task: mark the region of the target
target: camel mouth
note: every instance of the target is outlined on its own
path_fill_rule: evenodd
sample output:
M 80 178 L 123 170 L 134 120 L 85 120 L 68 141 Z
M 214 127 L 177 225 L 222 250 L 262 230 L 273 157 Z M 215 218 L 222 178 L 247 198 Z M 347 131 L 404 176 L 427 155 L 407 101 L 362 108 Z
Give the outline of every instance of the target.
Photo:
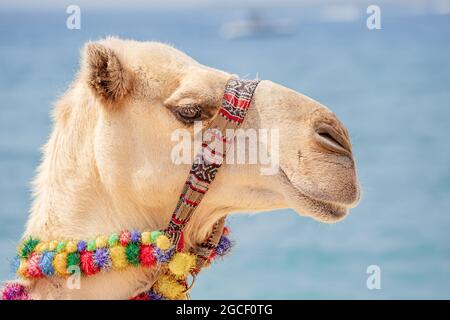
M 289 202 L 294 210 L 301 215 L 309 216 L 318 221 L 324 223 L 334 223 L 343 220 L 347 215 L 351 206 L 341 203 L 330 202 L 325 200 L 310 196 L 295 184 L 288 176 L 282 168 L 280 168 L 280 174 L 282 182 L 288 189 L 287 196 Z

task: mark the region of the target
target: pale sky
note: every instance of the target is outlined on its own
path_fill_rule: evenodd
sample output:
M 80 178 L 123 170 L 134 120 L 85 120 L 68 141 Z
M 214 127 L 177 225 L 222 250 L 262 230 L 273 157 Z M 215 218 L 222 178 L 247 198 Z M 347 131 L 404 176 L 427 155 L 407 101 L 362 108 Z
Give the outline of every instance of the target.
M 417 8 L 418 10 L 430 7 L 450 7 L 450 0 L 125 0 L 121 1 L 113 0 L 25 0 L 12 1 L 0 0 L 0 8 L 22 9 L 26 8 L 39 10 L 40 9 L 46 10 L 50 8 L 58 9 L 73 4 L 83 7 L 96 8 L 107 8 L 111 9 L 120 8 L 153 8 L 214 7 L 240 8 L 259 7 L 300 6 L 312 6 L 328 4 L 363 4 L 368 5 L 372 4 L 383 5 L 394 5 L 399 8 L 403 6 L 406 8 Z

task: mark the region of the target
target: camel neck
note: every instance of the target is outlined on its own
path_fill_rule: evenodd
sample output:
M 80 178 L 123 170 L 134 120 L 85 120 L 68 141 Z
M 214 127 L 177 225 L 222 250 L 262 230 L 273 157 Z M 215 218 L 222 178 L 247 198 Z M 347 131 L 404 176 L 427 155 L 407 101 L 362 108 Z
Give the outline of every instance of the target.
M 86 238 L 101 233 L 109 233 L 124 229 L 142 228 L 155 230 L 163 228 L 167 225 L 170 215 L 161 215 L 163 203 L 153 206 L 138 204 L 127 191 L 121 192 L 111 192 L 105 185 L 100 177 L 94 152 L 95 132 L 98 116 L 97 107 L 86 101 L 74 103 L 72 98 L 73 92 L 69 92 L 54 109 L 55 122 L 53 130 L 48 142 L 43 149 L 43 158 L 36 177 L 33 183 L 34 197 L 29 220 L 26 227 L 25 236 L 37 236 L 47 238 L 64 236 L 78 238 Z

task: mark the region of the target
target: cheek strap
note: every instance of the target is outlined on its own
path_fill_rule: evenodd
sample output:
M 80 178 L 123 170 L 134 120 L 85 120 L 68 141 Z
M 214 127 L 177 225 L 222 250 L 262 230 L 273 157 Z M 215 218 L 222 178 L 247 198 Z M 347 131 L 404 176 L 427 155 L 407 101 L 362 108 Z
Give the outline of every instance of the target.
M 232 77 L 227 83 L 225 88 L 221 106 L 211 123 L 206 130 L 208 134 L 203 134 L 202 148 L 200 153 L 196 155 L 193 165 L 189 173 L 168 227 L 165 231 L 178 251 L 182 251 L 184 246 L 183 235 L 183 230 L 207 192 L 226 156 L 227 152 L 233 143 L 235 137 L 234 133 L 244 120 L 248 110 L 251 105 L 253 95 L 260 80 L 245 80 Z M 206 240 L 191 250 L 198 256 L 197 265 L 194 272 L 198 273 L 208 259 L 212 252 L 218 245 L 224 230 L 225 216 L 215 223 Z

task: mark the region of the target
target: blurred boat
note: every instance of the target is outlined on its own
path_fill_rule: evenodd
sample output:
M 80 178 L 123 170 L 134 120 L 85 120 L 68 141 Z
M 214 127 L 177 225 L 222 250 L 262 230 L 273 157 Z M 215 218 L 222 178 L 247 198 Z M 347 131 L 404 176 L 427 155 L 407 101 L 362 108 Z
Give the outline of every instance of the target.
M 221 34 L 224 38 L 229 39 L 271 36 L 284 36 L 293 34 L 293 24 L 291 19 L 284 19 L 268 20 L 264 18 L 257 12 L 253 12 L 248 19 L 242 20 L 231 21 L 223 24 L 221 28 Z

